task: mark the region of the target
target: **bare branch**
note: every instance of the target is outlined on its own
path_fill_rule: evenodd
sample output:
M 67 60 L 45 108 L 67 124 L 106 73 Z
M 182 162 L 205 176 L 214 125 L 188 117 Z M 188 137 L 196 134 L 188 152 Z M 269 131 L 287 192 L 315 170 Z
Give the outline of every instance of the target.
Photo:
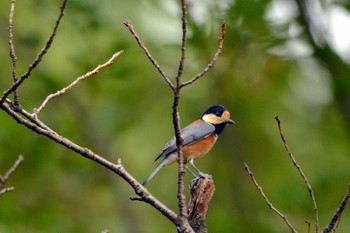
M 244 167 L 246 171 L 249 175 L 256 188 L 258 189 L 261 195 L 264 199 L 269 208 L 279 215 L 284 221 L 288 226 L 290 229 L 292 233 L 297 233 L 297 232 L 291 224 L 285 215 L 283 215 L 280 211 L 276 209 L 273 205 L 268 199 L 265 194 L 262 188 L 257 182 L 255 178 L 253 173 L 249 168 L 249 166 L 245 163 L 244 162 Z
M 178 73 L 176 77 L 176 85 L 179 86 L 180 86 L 180 78 L 182 75 L 185 63 L 185 59 L 186 45 L 187 39 L 186 35 L 187 31 L 187 12 L 186 7 L 185 0 L 181 0 L 182 18 L 182 41 L 181 52 L 181 56 L 178 69 Z
M 339 223 L 343 212 L 350 199 L 350 184 L 349 184 L 347 192 L 342 202 L 337 210 L 334 215 L 327 227 L 323 230 L 323 233 L 328 233 L 332 231 L 334 229 L 336 229 Z
M 1 190 L 0 191 L 0 196 L 4 194 L 14 190 L 16 188 L 12 187 L 8 187 L 6 188 L 5 188 Z
M 209 71 L 212 69 L 218 59 L 220 54 L 221 54 L 223 48 L 223 44 L 225 36 L 225 31 L 226 25 L 225 20 L 222 24 L 221 29 L 221 33 L 219 37 L 218 48 L 213 58 L 204 69 L 204 70 L 197 74 L 195 77 L 188 81 L 181 84 L 181 87 L 183 87 L 191 84 L 202 77 Z
M 0 188 L 3 187 L 9 178 L 23 162 L 24 161 L 24 157 L 21 155 L 19 155 L 19 156 L 15 162 L 9 170 L 8 170 L 4 176 L 1 176 L 0 174 Z
M 179 213 L 181 228 L 186 228 L 186 225 L 189 225 L 187 214 L 186 195 L 185 197 L 184 191 L 185 189 L 184 184 L 185 170 L 184 159 L 182 151 L 183 144 L 183 140 L 181 136 L 180 115 L 179 116 L 178 108 L 180 96 L 180 92 L 181 88 L 180 82 L 183 71 L 185 59 L 186 42 L 187 38 L 186 39 L 187 25 L 187 12 L 186 7 L 185 0 L 181 0 L 182 18 L 182 37 L 181 56 L 179 64 L 178 73 L 176 77 L 176 87 L 172 90 L 174 90 L 173 112 L 172 111 L 174 130 L 175 128 L 175 133 L 178 156 L 177 160 L 178 162 L 178 188 L 177 193 Z
M 168 84 L 173 91 L 175 87 L 173 84 L 162 69 L 158 63 L 153 57 L 148 50 L 146 46 L 145 46 L 140 38 L 136 32 L 133 25 L 131 21 L 125 19 L 124 24 L 129 30 L 132 34 L 141 48 L 143 49 L 147 57 L 148 57 L 151 62 L 156 68 L 163 78 Z
M 275 116 L 275 119 L 277 122 L 280 136 L 284 144 L 284 146 L 289 156 L 292 161 L 293 165 L 296 167 L 300 174 L 306 185 L 310 196 L 312 200 L 314 210 L 315 220 L 315 225 L 316 233 L 320 232 L 319 231 L 319 225 L 318 210 L 316 201 L 313 190 L 307 178 L 299 164 L 297 162 L 291 151 L 288 146 L 284 135 L 282 131 L 281 124 L 280 120 L 278 116 Z
M 22 75 L 20 79 L 19 79 L 8 89 L 4 92 L 0 100 L 0 105 L 2 105 L 8 96 L 20 86 L 24 80 L 28 78 L 31 74 L 32 72 L 38 65 L 41 61 L 43 57 L 51 46 L 55 37 L 62 18 L 64 14 L 64 13 L 68 0 L 63 0 L 62 4 L 60 8 L 60 13 L 54 27 L 52 32 L 48 40 L 45 45 L 41 51 L 37 56 L 26 72 Z
M 308 231 L 306 232 L 310 233 L 311 224 L 310 221 L 306 220 L 305 221 L 306 225 L 307 223 Z
M 49 127 L 39 126 L 33 122 L 37 121 L 31 115 L 27 116 L 29 120 L 24 119 L 16 112 L 6 103 L 2 103 L 0 107 L 2 109 L 6 112 L 17 121 L 17 123 L 21 124 L 33 131 L 48 138 L 65 147 L 77 153 L 86 158 L 90 159 L 115 173 L 125 180 L 135 191 L 138 196 L 142 197 L 143 201 L 150 204 L 159 211 L 171 221 L 176 225 L 178 224 L 178 216 L 171 210 L 149 193 L 132 175 L 128 173 L 122 165 L 120 160 L 115 164 L 105 159 L 99 155 L 87 148 L 84 148 L 72 142 L 68 139 L 62 136 L 55 132 L 45 129 Z
M 18 78 L 17 77 L 17 56 L 15 51 L 13 33 L 13 22 L 14 14 L 15 10 L 16 0 L 12 0 L 11 3 L 11 7 L 9 17 L 8 31 L 9 35 L 9 41 L 10 55 L 12 62 L 12 69 L 13 83 L 17 82 Z M 17 89 L 14 93 L 14 105 L 17 106 L 19 105 L 19 96 L 18 91 Z
M 94 69 L 79 77 L 69 85 L 66 87 L 60 90 L 55 93 L 51 94 L 48 96 L 46 98 L 39 108 L 35 109 L 33 115 L 36 119 L 39 114 L 46 106 L 47 104 L 50 100 L 59 96 L 66 93 L 69 90 L 75 86 L 81 81 L 90 77 L 98 73 L 100 70 L 113 64 L 115 59 L 120 56 L 122 55 L 123 51 L 118 51 L 120 52 L 115 53 L 108 61 L 103 64 L 99 65 Z

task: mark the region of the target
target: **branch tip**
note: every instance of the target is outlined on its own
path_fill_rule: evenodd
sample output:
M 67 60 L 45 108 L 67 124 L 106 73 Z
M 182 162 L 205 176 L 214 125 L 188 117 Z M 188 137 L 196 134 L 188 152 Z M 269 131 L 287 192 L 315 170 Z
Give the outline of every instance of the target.
M 225 36 L 226 22 L 225 20 L 224 20 L 221 26 L 221 33 L 219 37 L 219 48 L 221 49 L 223 48 L 223 44 Z
M 122 165 L 122 162 L 120 158 L 118 158 L 117 161 L 117 165 Z

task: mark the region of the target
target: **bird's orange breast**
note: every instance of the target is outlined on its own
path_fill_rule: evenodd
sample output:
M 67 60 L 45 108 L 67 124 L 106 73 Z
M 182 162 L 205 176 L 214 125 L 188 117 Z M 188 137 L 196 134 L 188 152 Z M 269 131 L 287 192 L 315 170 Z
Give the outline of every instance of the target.
M 215 143 L 217 138 L 214 132 L 207 137 L 200 140 L 200 141 L 188 146 L 184 146 L 182 149 L 183 154 L 185 159 L 185 162 L 187 162 L 187 158 L 191 157 L 194 159 L 200 158 L 201 157 L 207 154 L 211 149 Z

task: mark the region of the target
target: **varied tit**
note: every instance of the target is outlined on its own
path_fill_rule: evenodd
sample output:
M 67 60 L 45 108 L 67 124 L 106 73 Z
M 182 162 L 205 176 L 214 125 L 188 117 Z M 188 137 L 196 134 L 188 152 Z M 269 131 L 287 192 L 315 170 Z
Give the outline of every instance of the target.
M 199 169 L 194 165 L 193 161 L 198 158 L 201 158 L 209 152 L 215 143 L 219 135 L 224 129 L 227 124 L 232 124 L 236 123 L 230 118 L 230 112 L 224 107 L 220 105 L 213 105 L 204 112 L 200 118 L 181 130 L 181 136 L 183 140 L 183 144 L 182 151 L 185 164 L 189 163 L 197 172 L 200 177 L 206 176 L 210 176 L 199 171 Z M 146 185 L 160 169 L 177 161 L 178 152 L 176 144 L 176 139 L 174 136 L 164 147 L 155 160 L 156 161 L 161 158 L 163 158 L 162 160 L 145 180 L 142 185 Z M 192 175 L 196 176 L 186 165 L 186 168 Z

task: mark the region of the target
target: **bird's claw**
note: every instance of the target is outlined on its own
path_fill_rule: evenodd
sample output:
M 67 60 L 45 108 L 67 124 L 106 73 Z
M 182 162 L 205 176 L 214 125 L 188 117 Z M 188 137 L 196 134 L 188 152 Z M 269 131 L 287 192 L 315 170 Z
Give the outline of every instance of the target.
M 190 188 L 192 189 L 193 186 L 196 185 L 197 181 L 202 178 L 206 178 L 213 179 L 213 176 L 212 175 L 200 172 L 199 171 L 199 176 L 196 176 L 195 178 L 190 181 Z

